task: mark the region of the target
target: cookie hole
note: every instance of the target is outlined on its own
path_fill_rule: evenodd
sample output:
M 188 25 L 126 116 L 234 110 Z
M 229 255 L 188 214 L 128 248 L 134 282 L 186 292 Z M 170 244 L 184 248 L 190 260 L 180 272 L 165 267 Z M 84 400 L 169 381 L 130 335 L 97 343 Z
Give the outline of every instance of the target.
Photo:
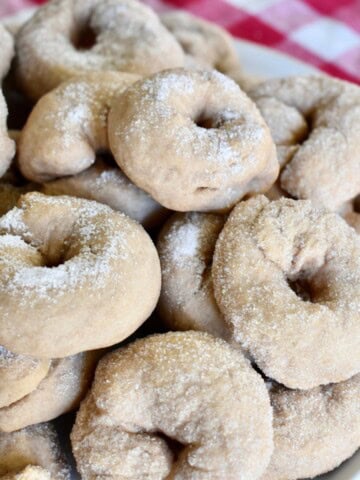
M 313 297 L 311 287 L 308 281 L 304 278 L 293 280 L 287 280 L 289 286 L 294 293 L 302 300 L 308 302 L 313 302 Z
M 354 199 L 353 204 L 353 209 L 355 213 L 359 213 L 360 215 L 360 195 L 359 195 Z
M 162 432 L 156 432 L 156 435 L 162 439 L 166 442 L 173 455 L 173 462 L 175 463 L 179 458 L 181 454 L 184 449 L 184 445 L 179 442 L 175 439 L 172 438 L 168 436 Z
M 21 130 L 24 126 L 31 112 L 33 107 L 33 103 L 24 95 L 20 92 L 13 88 L 11 84 L 11 80 L 10 78 L 5 81 L 3 88 L 3 92 L 8 108 L 7 124 L 8 130 Z
M 113 155 L 108 152 L 100 152 L 97 154 L 97 158 L 96 161 L 102 161 L 110 168 L 114 168 L 118 169 L 119 168 L 114 159 Z
M 45 262 L 44 266 L 45 266 L 48 268 L 54 268 L 59 267 L 59 266 L 64 264 L 66 260 L 65 261 L 64 255 L 57 255 L 51 256 L 47 255 L 45 258 Z
M 296 139 L 298 144 L 301 144 L 307 141 L 310 136 L 312 131 L 314 127 L 314 121 L 313 117 L 314 115 L 312 111 L 303 115 L 306 124 L 306 128 L 303 129 L 297 132 L 297 139 Z
M 95 32 L 90 26 L 86 24 L 81 29 L 77 31 L 72 41 L 73 46 L 76 50 L 83 51 L 92 49 L 96 43 L 96 39 L 97 37 Z
M 210 129 L 217 128 L 216 122 L 215 122 L 213 118 L 205 116 L 206 115 L 201 115 L 196 119 L 195 120 L 195 124 L 199 127 L 205 129 Z
M 70 251 L 67 235 L 62 232 L 54 230 L 50 235 L 47 241 L 43 246 L 39 248 L 43 258 L 43 266 L 49 268 L 56 268 L 64 264 L 75 255 Z

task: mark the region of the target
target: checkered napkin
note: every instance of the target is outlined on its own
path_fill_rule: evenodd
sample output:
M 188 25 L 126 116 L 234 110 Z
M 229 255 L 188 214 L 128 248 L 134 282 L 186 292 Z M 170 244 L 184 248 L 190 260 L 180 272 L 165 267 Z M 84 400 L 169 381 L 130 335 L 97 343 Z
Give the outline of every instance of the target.
M 298 58 L 330 74 L 353 82 L 360 83 L 360 0 L 203 0 L 144 0 L 148 4 L 161 11 L 171 8 L 181 8 L 219 24 L 235 36 L 241 38 L 265 45 Z M 38 4 L 44 3 L 44 0 L 0 0 L 0 16 L 13 13 L 23 8 Z

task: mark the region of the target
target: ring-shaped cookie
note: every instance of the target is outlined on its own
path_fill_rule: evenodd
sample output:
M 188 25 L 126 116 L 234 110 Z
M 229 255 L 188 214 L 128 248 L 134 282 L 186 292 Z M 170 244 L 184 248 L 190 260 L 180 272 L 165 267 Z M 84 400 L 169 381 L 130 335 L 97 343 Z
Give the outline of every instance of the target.
M 99 364 L 91 392 L 80 408 L 71 436 L 73 451 L 80 474 L 84 480 L 94 478 L 99 472 L 110 479 L 124 477 L 134 479 L 185 478 L 202 480 L 218 478 L 255 480 L 262 474 L 268 463 L 272 450 L 272 417 L 268 395 L 264 382 L 252 368 L 240 352 L 233 349 L 223 341 L 201 332 L 174 332 L 145 338 L 107 355 Z
M 150 238 L 139 224 L 124 215 L 96 202 L 64 196 L 51 197 L 38 193 L 30 193 L 21 197 L 17 206 L 0 219 L 0 282 L 1 286 L 0 301 L 0 342 L 11 351 L 37 357 L 54 358 L 62 357 L 87 350 L 100 348 L 117 343 L 131 334 L 149 317 L 157 302 L 160 288 L 160 271 L 158 254 Z
M 279 161 L 284 167 L 280 175 L 281 187 L 293 197 L 303 199 L 311 199 L 315 204 L 324 206 L 335 211 L 344 203 L 358 194 L 360 190 L 360 177 L 359 173 L 360 157 L 359 139 L 360 135 L 360 88 L 353 84 L 325 76 L 300 76 L 266 81 L 250 91 L 250 96 L 255 100 L 271 131 L 278 150 Z
M 119 71 L 142 74 L 150 74 L 166 68 L 182 66 L 184 62 L 184 54 L 179 44 L 161 23 L 156 14 L 147 6 L 135 0 L 52 0 L 40 8 L 18 33 L 16 42 L 17 58 L 17 77 L 25 92 L 31 97 L 37 99 L 74 75 L 91 71 Z
M 114 96 L 119 95 L 139 77 L 135 75 L 115 72 L 95 72 L 84 76 L 80 76 L 63 83 L 40 99 L 32 111 L 21 133 L 18 148 L 18 161 L 21 172 L 28 179 L 41 183 L 55 178 L 79 173 L 91 166 L 95 161 L 97 152 L 108 150 L 107 117 Z
M 125 93 L 114 100 L 109 116 L 108 124 L 110 149 L 120 167 L 131 180 L 167 208 L 182 211 L 194 210 L 199 211 L 224 210 L 229 208 L 246 194 L 267 190 L 276 179 L 279 168 L 274 145 L 267 127 L 255 106 L 233 81 L 216 71 L 196 71 L 176 69 L 165 71 L 135 83 L 127 89 Z
M 291 388 L 307 389 L 319 385 L 346 380 L 360 371 L 360 238 L 338 214 L 316 208 L 307 200 L 282 199 L 271 202 L 264 196 L 258 196 L 245 202 L 240 202 L 232 211 L 217 241 L 213 262 L 212 276 L 217 304 L 232 328 L 234 337 L 251 356 L 267 376 Z

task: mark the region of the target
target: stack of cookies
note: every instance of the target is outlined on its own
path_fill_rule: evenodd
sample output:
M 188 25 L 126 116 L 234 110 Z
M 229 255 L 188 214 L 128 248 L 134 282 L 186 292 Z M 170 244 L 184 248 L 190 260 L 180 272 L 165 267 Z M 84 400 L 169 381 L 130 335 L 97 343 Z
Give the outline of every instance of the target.
M 360 87 L 323 75 L 253 82 L 242 70 L 232 38 L 221 28 L 179 10 L 159 15 L 137 0 L 51 0 L 26 20 L 0 24 L 0 216 L 0 476 L 8 480 L 69 480 L 72 462 L 51 421 L 72 410 L 78 413 L 56 423 L 71 422 L 71 448 L 79 475 L 85 480 L 103 479 L 204 480 L 293 480 L 318 476 L 337 467 L 360 447 Z

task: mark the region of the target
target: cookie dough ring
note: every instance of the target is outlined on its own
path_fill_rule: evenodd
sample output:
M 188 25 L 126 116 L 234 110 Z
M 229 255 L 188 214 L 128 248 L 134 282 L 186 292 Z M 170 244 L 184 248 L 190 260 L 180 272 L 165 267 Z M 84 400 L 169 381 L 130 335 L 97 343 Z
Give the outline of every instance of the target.
M 91 383 L 96 364 L 101 355 L 101 352 L 94 351 L 92 352 L 85 352 L 72 356 L 61 359 L 56 359 L 52 360 L 48 373 L 32 392 L 7 407 L 0 408 L 0 431 L 7 432 L 12 432 L 31 425 L 52 420 L 61 415 L 77 408 L 87 392 Z
M 0 219 L 0 282 L 1 286 L 0 301 L 0 343 L 12 351 L 37 357 L 54 358 L 62 357 L 87 350 L 100 348 L 117 343 L 131 334 L 149 317 L 157 302 L 160 288 L 160 271 L 158 255 L 150 238 L 139 224 L 124 215 L 96 202 L 70 197 L 52 197 L 37 193 L 31 193 L 21 197 L 17 206 Z
M 194 68 L 215 69 L 227 75 L 239 72 L 240 68 L 238 55 L 232 37 L 222 28 L 214 24 L 183 11 L 171 11 L 165 13 L 160 16 L 161 21 L 166 27 L 175 37 L 183 49 L 185 54 L 185 64 L 187 68 Z
M 228 209 L 246 194 L 266 190 L 276 179 L 278 172 L 278 164 L 274 147 L 268 128 L 254 105 L 233 81 L 216 71 L 190 71 L 176 69 L 159 73 L 150 78 L 134 83 L 124 94 L 115 100 L 110 111 L 108 124 L 110 148 L 119 166 L 130 179 L 165 207 L 180 211 L 196 210 L 203 211 Z
M 184 62 L 184 55 L 180 46 L 175 39 L 161 23 L 156 14 L 148 7 L 134 0 L 60 0 L 50 2 L 40 8 L 18 33 L 16 45 L 17 53 L 17 76 L 25 92 L 31 97 L 37 99 L 74 75 L 91 71 L 120 71 L 147 75 L 166 68 L 182 66 Z
M 154 200 L 145 192 L 140 189 L 125 176 L 116 164 L 113 166 L 100 156 L 91 167 L 76 175 L 60 178 L 46 183 L 42 185 L 41 190 L 44 194 L 51 195 L 67 195 L 84 198 L 97 201 L 108 205 L 115 210 L 120 211 L 142 224 L 146 228 L 152 228 L 160 224 L 168 214 L 167 210 Z
M 70 480 L 70 468 L 62 453 L 58 436 L 54 428 L 51 424 L 44 423 L 28 427 L 12 433 L 0 433 L 0 476 L 17 473 L 31 465 L 39 467 L 50 474 L 52 480 Z
M 30 115 L 20 137 L 18 161 L 21 172 L 26 178 L 40 183 L 60 176 L 73 175 L 83 171 L 94 163 L 98 151 L 108 150 L 107 118 L 109 109 L 114 96 L 119 95 L 139 77 L 131 74 L 111 72 L 90 73 L 90 74 L 72 79 L 62 84 L 57 88 L 40 99 Z
M 247 350 L 260 368 L 269 377 L 291 388 L 308 389 L 319 385 L 348 379 L 360 371 L 360 325 L 359 321 L 360 275 L 360 237 L 337 214 L 316 208 L 308 201 L 285 199 L 271 202 L 263 196 L 258 196 L 248 201 L 239 203 L 231 213 L 217 241 L 212 270 L 215 296 L 220 309 L 233 329 L 234 338 Z
M 119 478 L 123 476 L 130 479 L 189 478 L 203 479 L 226 478 L 258 479 L 267 466 L 272 450 L 272 417 L 268 395 L 263 381 L 241 354 L 222 341 L 203 332 L 174 332 L 145 338 L 108 355 L 99 363 L 90 395 L 81 405 L 71 436 L 73 451 L 80 474 L 84 480 L 95 478 L 98 472 L 110 478 Z M 175 460 L 168 439 L 181 443 L 182 448 Z
M 223 216 L 212 214 L 190 212 L 174 214 L 167 222 L 160 233 L 157 245 L 161 265 L 162 277 L 162 287 L 157 310 L 162 320 L 173 330 L 197 330 L 204 331 L 225 339 L 230 337 L 229 329 L 219 310 L 214 297 L 211 273 L 212 259 L 216 240 L 226 220 Z
M 356 195 L 360 189 L 360 178 L 359 174 L 360 150 L 358 139 L 360 135 L 360 88 L 352 84 L 324 76 L 307 76 L 268 80 L 250 92 L 250 96 L 254 99 L 269 126 L 278 148 L 278 155 L 281 163 L 285 166 L 280 176 L 282 188 L 295 198 L 311 199 L 314 203 L 336 211 L 338 207 Z
M 295 480 L 301 478 L 312 478 L 334 469 L 353 454 L 360 446 L 360 424 L 358 420 L 360 416 L 360 373 L 346 381 L 315 388 L 307 391 L 289 390 L 281 386 L 276 386 L 269 391 L 274 412 L 274 452 L 271 459 L 270 464 L 261 480 Z
M 45 359 L 38 359 L 26 356 L 13 354 L 13 353 L 0 346 L 0 409 L 20 399 L 35 389 L 48 373 L 50 366 L 50 361 Z

